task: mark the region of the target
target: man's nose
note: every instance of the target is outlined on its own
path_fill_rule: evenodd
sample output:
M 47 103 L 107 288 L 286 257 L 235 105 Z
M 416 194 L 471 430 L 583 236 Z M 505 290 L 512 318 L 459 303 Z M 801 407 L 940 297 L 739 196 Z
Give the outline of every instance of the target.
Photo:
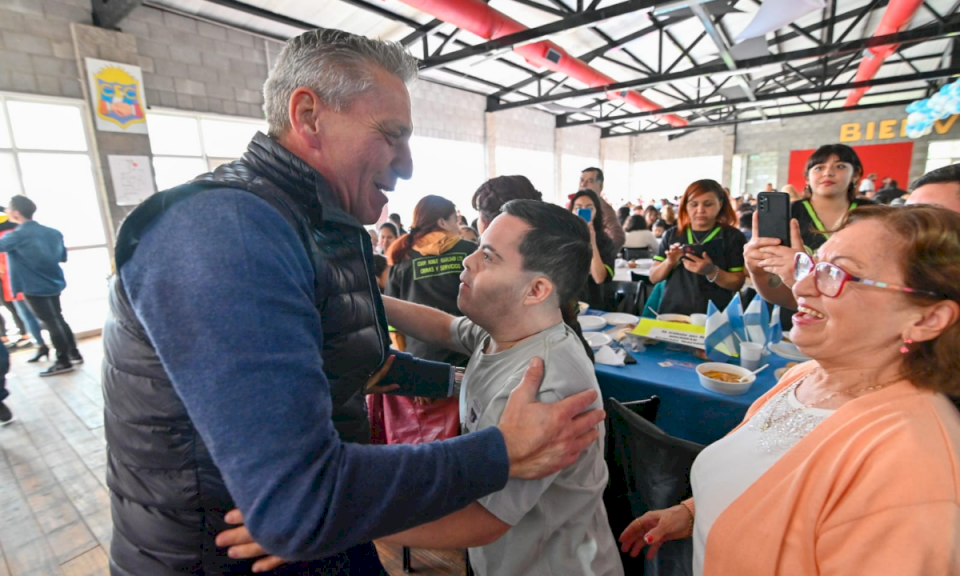
M 400 179 L 409 180 L 413 174 L 413 164 L 412 153 L 408 143 L 403 143 L 398 147 L 399 149 L 395 158 L 391 165 L 392 169 Z

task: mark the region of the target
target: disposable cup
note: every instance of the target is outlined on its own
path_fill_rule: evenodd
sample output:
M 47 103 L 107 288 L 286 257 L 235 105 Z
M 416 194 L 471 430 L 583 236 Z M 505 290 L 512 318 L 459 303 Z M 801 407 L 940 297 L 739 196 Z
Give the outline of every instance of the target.
M 740 344 L 740 366 L 749 370 L 753 370 L 757 368 L 762 357 L 763 345 L 758 343 L 748 342 L 744 342 Z

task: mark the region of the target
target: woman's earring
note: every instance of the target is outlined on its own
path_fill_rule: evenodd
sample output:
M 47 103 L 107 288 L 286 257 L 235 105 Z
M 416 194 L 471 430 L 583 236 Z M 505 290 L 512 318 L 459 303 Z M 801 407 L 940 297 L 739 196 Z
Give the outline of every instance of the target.
M 900 347 L 900 352 L 903 354 L 908 354 L 911 350 L 907 347 L 915 342 L 912 339 L 908 338 L 904 338 L 903 341 L 904 344 Z

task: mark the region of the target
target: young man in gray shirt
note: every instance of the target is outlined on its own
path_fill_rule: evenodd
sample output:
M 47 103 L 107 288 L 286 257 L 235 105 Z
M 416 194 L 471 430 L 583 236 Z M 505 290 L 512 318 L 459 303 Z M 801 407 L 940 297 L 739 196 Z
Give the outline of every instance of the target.
M 571 301 L 586 279 L 591 256 L 589 234 L 584 222 L 564 209 L 538 201 L 518 200 L 507 203 L 482 236 L 480 248 L 465 260 L 457 306 L 467 317 L 457 318 L 437 310 L 388 298 L 384 299 L 391 324 L 405 334 L 471 355 L 460 393 L 461 424 L 467 433 L 497 425 L 509 396 L 519 384 L 527 367 L 543 362 L 545 373 L 538 400 L 551 403 L 586 389 L 599 390 L 594 371 L 581 337 L 562 319 L 561 304 Z M 414 547 L 435 548 L 469 548 L 471 563 L 479 576 L 583 575 L 620 576 L 623 570 L 601 497 L 609 476 L 603 458 L 603 434 L 600 440 L 583 452 L 575 464 L 554 475 L 540 480 L 510 480 L 504 489 L 440 520 L 388 537 L 388 541 Z M 599 398 L 593 407 L 602 408 Z

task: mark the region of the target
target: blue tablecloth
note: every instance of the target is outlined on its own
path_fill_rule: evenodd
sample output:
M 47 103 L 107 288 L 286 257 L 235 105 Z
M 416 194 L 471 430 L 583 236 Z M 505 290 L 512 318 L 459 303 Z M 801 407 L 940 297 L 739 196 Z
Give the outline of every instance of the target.
M 638 363 L 621 367 L 596 364 L 596 374 L 604 399 L 612 397 L 622 402 L 648 398 L 653 395 L 660 396 L 661 402 L 656 424 L 668 434 L 702 444 L 709 444 L 721 438 L 741 422 L 749 406 L 776 383 L 775 370 L 786 365 L 787 360 L 772 354 L 764 357 L 760 364 L 770 363 L 769 367 L 757 376 L 757 380 L 746 394 L 739 396 L 727 396 L 708 391 L 700 385 L 694 366 L 703 362 L 694 356 L 693 349 L 659 343 L 647 346 L 645 352 L 631 353 Z M 672 366 L 660 366 L 665 362 L 671 362 Z

